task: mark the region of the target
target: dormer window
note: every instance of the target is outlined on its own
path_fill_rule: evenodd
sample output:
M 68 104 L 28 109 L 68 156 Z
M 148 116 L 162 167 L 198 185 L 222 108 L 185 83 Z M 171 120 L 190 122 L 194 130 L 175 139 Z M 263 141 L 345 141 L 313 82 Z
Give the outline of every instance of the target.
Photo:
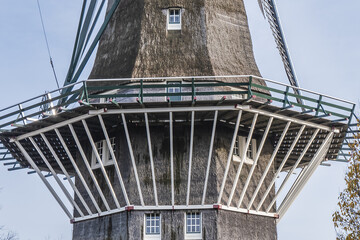
M 114 159 L 113 159 L 107 144 L 106 140 L 102 140 L 100 141 L 95 143 L 97 151 L 102 162 L 104 166 L 107 166 L 115 164 L 114 163 Z M 94 152 L 92 154 L 92 158 L 91 165 L 92 169 L 95 169 L 100 168 L 101 165 L 100 164 Z M 114 153 L 115 155 L 116 147 L 115 142 L 115 138 L 110 138 L 111 147 L 113 148 Z
M 168 9 L 167 24 L 167 29 L 170 30 L 181 30 L 181 14 L 182 10 L 179 8 L 170 8 Z
M 236 162 L 241 162 L 241 157 L 243 156 L 245 148 L 246 148 L 247 137 L 239 136 L 238 137 L 235 144 L 233 154 L 233 160 Z M 257 152 L 257 148 L 256 139 L 251 139 L 249 146 L 245 155 L 244 163 L 247 164 L 252 165 L 256 156 Z

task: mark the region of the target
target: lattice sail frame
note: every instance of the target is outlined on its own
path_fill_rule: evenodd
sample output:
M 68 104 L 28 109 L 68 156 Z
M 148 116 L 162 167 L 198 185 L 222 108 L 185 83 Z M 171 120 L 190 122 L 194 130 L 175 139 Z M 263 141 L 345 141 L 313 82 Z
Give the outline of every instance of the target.
M 324 159 L 332 142 L 334 135 L 339 133 L 338 129 L 262 110 L 253 108 L 247 105 L 237 105 L 235 106 L 183 107 L 127 109 L 109 109 L 91 110 L 86 114 L 19 136 L 10 141 L 15 143 L 31 166 L 37 173 L 70 219 L 75 222 L 107 215 L 128 210 L 166 210 L 207 209 L 220 208 L 224 210 L 253 214 L 277 218 L 281 218 L 319 165 Z M 235 180 L 232 184 L 230 196 L 227 200 L 223 198 L 225 185 L 227 184 L 230 165 L 235 164 L 232 160 L 234 146 L 242 118 L 245 113 L 253 115 L 247 139 L 251 139 L 258 117 L 267 117 L 261 142 L 252 167 L 245 183 L 240 183 L 243 187 L 239 199 L 236 199 L 237 204 L 232 204 L 233 195 L 238 189 L 238 181 L 244 165 L 244 158 L 238 166 Z M 168 114 L 170 140 L 171 190 L 171 205 L 159 205 L 157 200 L 156 175 L 151 149 L 151 127 L 149 123 L 148 114 L 158 114 L 156 113 Z M 115 207 L 111 208 L 90 165 L 78 135 L 74 128 L 74 124 L 82 125 L 91 144 L 92 150 L 98 159 L 100 158 L 87 122 L 96 117 L 100 123 L 107 145 L 114 160 L 114 167 L 121 186 L 121 193 L 115 192 L 104 165 L 99 161 L 101 170 L 111 194 L 112 199 L 115 203 Z M 189 198 L 192 193 L 191 189 L 192 149 L 194 142 L 194 128 L 196 124 L 195 113 L 213 112 L 214 117 L 206 173 L 203 184 L 203 199 L 196 205 L 189 205 Z M 226 164 L 224 175 L 222 180 L 217 202 L 207 203 L 206 194 L 208 187 L 208 178 L 217 126 L 219 122 L 219 111 L 235 112 L 237 116 L 234 124 L 234 132 Z M 174 114 L 179 112 L 191 114 L 191 128 L 190 149 L 188 172 L 187 199 L 185 205 L 176 205 L 174 190 L 173 130 Z M 153 204 L 145 204 L 140 180 L 137 171 L 137 167 L 126 119 L 135 114 L 143 115 L 146 125 L 146 131 L 150 160 L 154 200 Z M 112 148 L 106 125 L 103 118 L 107 115 L 116 115 L 121 117 L 127 141 L 136 180 L 136 187 L 138 191 L 140 205 L 133 205 L 134 200 L 129 198 L 121 173 L 121 166 L 118 162 Z M 255 192 L 247 192 L 248 186 L 265 142 L 273 128 L 278 127 L 273 125 L 274 120 L 283 122 L 285 126 L 275 146 L 269 162 L 263 173 Z M 105 208 L 100 207 L 83 176 L 65 138 L 59 129 L 64 127 L 69 129 L 89 173 L 101 198 L 102 204 Z M 312 133 L 304 149 L 293 166 L 287 170 L 288 172 L 280 188 L 278 188 L 270 204 L 263 206 L 264 202 L 293 151 L 300 139 L 309 138 L 305 133 L 304 129 L 311 129 Z M 72 175 L 63 164 L 57 151 L 45 135 L 55 131 L 56 137 L 61 144 L 86 191 L 81 193 L 73 181 Z M 26 146 L 29 142 L 44 162 L 61 189 L 60 193 L 56 192 L 39 167 Z M 270 171 L 272 165 L 284 140 L 290 138 L 294 140 L 275 173 Z M 301 164 L 302 170 L 287 192 L 275 211 L 273 206 L 294 172 Z M 259 195 L 259 191 L 268 173 L 273 176 L 269 186 L 264 194 Z M 310 147 L 317 146 L 310 162 L 302 165 L 302 160 Z M 292 123 L 301 126 L 295 136 L 289 133 Z M 75 210 L 74 215 L 60 195 L 61 191 Z M 64 184 L 66 180 L 73 190 L 78 201 L 73 198 Z M 243 203 L 244 194 L 249 194 L 253 197 L 245 207 Z M 324 135 L 321 144 L 313 145 L 313 141 L 320 135 Z M 124 197 L 126 203 L 122 205 L 118 199 L 120 194 Z M 262 198 L 258 206 L 254 206 L 254 201 L 257 197 Z M 51 161 L 45 152 L 50 152 L 56 163 Z M 64 175 L 67 179 L 62 181 L 59 176 Z M 246 150 L 249 146 L 249 141 L 246 142 Z M 91 210 L 95 207 L 96 211 Z

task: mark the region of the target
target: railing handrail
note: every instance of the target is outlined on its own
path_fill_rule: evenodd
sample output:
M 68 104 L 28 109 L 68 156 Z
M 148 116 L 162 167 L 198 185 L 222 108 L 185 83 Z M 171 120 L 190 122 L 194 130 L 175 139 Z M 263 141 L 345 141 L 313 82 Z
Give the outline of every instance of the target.
M 253 77 L 253 78 L 265 81 L 292 88 L 293 89 L 299 90 L 329 98 L 335 100 L 343 102 L 350 104 L 354 104 L 356 103 L 350 101 L 334 97 L 314 91 L 308 90 L 300 87 L 296 87 L 289 84 L 282 83 L 277 81 L 261 77 L 253 75 L 222 75 L 220 76 L 187 76 L 165 77 L 158 77 L 136 78 L 121 78 L 105 79 L 107 78 L 101 79 L 93 79 L 83 80 L 87 82 L 92 82 L 109 81 L 107 82 L 116 81 L 129 81 L 134 80 L 138 81 L 143 80 L 159 80 L 190 79 L 197 79 L 216 78 L 246 78 Z
M 117 82 L 121 81 L 125 81 L 156 80 L 169 80 L 192 79 L 198 79 L 221 78 L 247 78 L 252 77 L 255 79 L 261 80 L 283 86 L 313 94 L 322 96 L 327 98 L 346 103 L 355 105 L 355 103 L 350 101 L 334 97 L 314 91 L 308 90 L 303 88 L 292 86 L 288 84 L 283 83 L 269 79 L 253 75 L 223 75 L 219 76 L 187 76 L 165 77 L 157 77 L 135 78 L 124 78 L 102 79 L 94 79 L 82 80 L 72 84 L 67 85 L 58 89 L 42 94 L 12 105 L 2 109 L 0 109 L 0 113 L 14 107 L 16 107 L 20 105 L 34 100 L 45 96 L 49 93 L 53 93 L 78 85 L 89 82 L 95 82 L 106 81 L 110 82 L 112 81 Z
M 12 105 L 2 109 L 0 109 L 0 112 L 2 112 L 14 107 L 18 107 L 17 106 L 31 101 L 45 96 L 50 93 L 51 94 L 55 92 L 57 92 L 63 89 L 65 89 L 82 83 L 87 81 L 88 80 L 83 80 L 72 84 L 70 84 L 61 88 L 44 93 L 31 98 L 18 103 Z
M 39 117 L 35 121 L 43 117 L 50 115 L 54 115 L 59 111 L 71 110 L 73 108 L 72 103 L 78 102 L 83 105 L 92 106 L 91 99 L 106 98 L 112 99 L 117 97 L 126 98 L 136 97 L 139 103 L 143 105 L 143 99 L 147 97 L 191 96 L 192 102 L 196 101 L 196 96 L 245 94 L 249 100 L 254 97 L 258 97 L 262 98 L 282 104 L 282 109 L 297 107 L 302 109 L 302 113 L 307 113 L 314 112 L 314 117 L 324 118 L 332 116 L 332 121 L 337 122 L 347 121 L 351 125 L 356 103 L 324 94 L 257 76 L 251 75 L 224 75 L 222 76 L 186 76 L 164 77 L 128 78 L 98 79 L 93 79 L 83 80 L 43 94 L 33 97 L 29 99 L 2 109 L 0 109 L 0 131 L 7 131 L 10 126 L 15 127 L 26 125 L 26 120 L 34 121 L 32 117 Z M 191 88 L 191 92 L 186 91 L 177 93 L 173 92 L 144 92 L 144 89 L 169 88 L 170 87 Z M 199 90 L 210 86 L 213 87 L 236 87 L 235 91 L 221 88 L 218 90 Z M 302 99 L 311 104 L 294 102 L 292 98 Z M 131 92 L 125 91 L 119 91 L 109 94 L 113 90 L 118 90 L 121 89 L 131 89 L 136 90 Z M 177 80 L 179 83 L 168 85 L 166 80 Z M 307 95 L 296 95 L 296 91 L 292 92 L 290 89 L 301 91 Z M 89 84 L 87 83 L 110 82 L 109 84 L 103 85 Z M 255 79 L 269 83 L 265 85 L 253 81 Z M 230 81 L 240 78 L 247 79 L 247 81 Z M 353 107 L 345 106 L 340 103 L 350 104 Z M 116 101 L 111 100 L 110 102 L 117 104 Z M 194 81 L 201 79 L 205 81 Z M 225 79 L 231 79 L 226 81 L 221 81 Z M 189 80 L 184 82 L 178 80 Z M 244 88 L 248 88 L 245 90 L 239 91 Z M 90 96 L 87 90 L 91 91 Z M 62 92 L 65 88 L 67 91 Z M 143 82 L 147 82 L 146 86 Z M 17 124 L 22 121 L 22 124 Z

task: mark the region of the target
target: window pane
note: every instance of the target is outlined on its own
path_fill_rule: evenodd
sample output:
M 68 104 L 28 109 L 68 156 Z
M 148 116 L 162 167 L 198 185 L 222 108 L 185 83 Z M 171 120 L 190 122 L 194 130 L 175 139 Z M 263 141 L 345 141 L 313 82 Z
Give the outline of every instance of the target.
M 180 22 L 181 13 L 180 9 L 170 9 L 169 12 L 169 23 L 172 24 L 179 24 Z
M 155 235 L 153 234 L 160 234 L 160 214 L 146 214 L 145 217 L 146 221 L 145 222 L 146 226 L 145 227 L 146 231 L 144 232 L 147 234 Z
M 196 233 L 201 233 L 201 217 L 200 213 L 187 213 L 186 218 L 187 227 L 186 225 L 187 233 L 191 234 Z

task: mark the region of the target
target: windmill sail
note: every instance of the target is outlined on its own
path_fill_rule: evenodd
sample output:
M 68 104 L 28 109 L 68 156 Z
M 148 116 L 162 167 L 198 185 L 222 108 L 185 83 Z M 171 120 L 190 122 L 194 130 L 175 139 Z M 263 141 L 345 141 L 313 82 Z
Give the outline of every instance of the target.
M 278 49 L 283 62 L 286 73 L 290 83 L 293 87 L 298 87 L 293 89 L 294 93 L 301 96 L 301 92 L 297 88 L 299 88 L 299 83 L 296 76 L 294 67 L 292 63 L 285 39 L 282 29 L 280 21 L 275 2 L 275 0 L 258 0 L 260 8 L 264 16 L 268 21 L 276 43 Z M 303 100 L 297 97 L 297 102 L 303 105 Z

